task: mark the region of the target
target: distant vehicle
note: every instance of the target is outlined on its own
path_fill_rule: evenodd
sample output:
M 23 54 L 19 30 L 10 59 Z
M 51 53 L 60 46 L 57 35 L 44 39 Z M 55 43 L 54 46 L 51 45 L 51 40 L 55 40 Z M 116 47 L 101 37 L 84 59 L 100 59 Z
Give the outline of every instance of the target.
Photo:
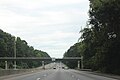
M 62 67 L 62 69 L 65 69 L 65 67 Z
M 66 70 L 68 70 L 68 67 L 65 67 Z
M 57 69 L 55 67 L 52 69 Z

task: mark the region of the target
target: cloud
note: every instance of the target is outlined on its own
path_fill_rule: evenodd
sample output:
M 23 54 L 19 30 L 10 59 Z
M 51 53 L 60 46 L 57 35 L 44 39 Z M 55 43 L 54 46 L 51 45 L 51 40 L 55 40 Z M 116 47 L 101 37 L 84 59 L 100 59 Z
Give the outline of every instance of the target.
M 88 0 L 0 0 L 0 28 L 7 32 L 12 34 L 13 35 L 18 36 L 25 40 L 30 44 L 28 45 L 34 46 L 35 48 L 43 50 L 49 53 L 51 56 L 55 57 L 62 57 L 63 53 L 71 46 L 76 42 L 79 37 L 78 31 L 79 32 L 81 28 L 79 27 L 87 25 L 86 24 L 86 22 L 88 18 L 88 13 L 89 4 Z
M 49 34 L 48 36 L 48 34 L 44 35 L 37 35 L 34 37 L 30 39 L 32 40 L 28 43 L 34 43 L 31 45 L 38 45 L 34 47 L 38 48 L 36 49 L 41 49 L 45 51 L 49 52 L 49 54 L 53 57 L 62 57 L 64 52 L 71 46 L 76 42 L 77 42 L 78 37 L 79 39 L 79 34 L 70 32 L 66 32 L 58 31 L 59 32 L 54 32 Z M 57 55 L 59 56 L 54 56 Z
M 56 6 L 61 5 L 68 5 L 73 4 L 86 2 L 86 0 L 1 0 L 0 3 L 2 5 L 8 5 L 9 6 L 14 5 L 15 7 L 19 7 L 29 9 L 43 8 L 47 7 L 54 6 L 58 5 Z

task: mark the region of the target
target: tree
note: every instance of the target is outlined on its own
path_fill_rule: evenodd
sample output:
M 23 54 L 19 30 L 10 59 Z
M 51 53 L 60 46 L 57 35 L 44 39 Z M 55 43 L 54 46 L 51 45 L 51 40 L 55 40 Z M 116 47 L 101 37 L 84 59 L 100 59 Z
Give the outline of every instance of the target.
M 5 32 L 1 30 L 0 31 L 0 57 L 14 57 L 14 48 L 16 44 L 16 53 L 17 55 L 15 56 L 20 57 L 50 57 L 46 52 L 39 50 L 34 49 L 33 47 L 28 45 L 28 44 L 25 40 L 21 40 L 20 36 L 19 38 L 18 36 L 16 40 L 15 41 L 15 37 L 10 34 Z M 30 68 L 37 67 L 41 65 L 41 62 L 39 61 L 17 61 L 17 67 L 20 68 Z M 10 67 L 8 68 L 13 68 L 13 62 L 11 62 L 13 61 L 9 62 L 8 66 Z M 0 62 L 0 67 L 4 68 L 4 62 Z
M 64 55 L 65 56 L 73 56 L 77 54 L 73 53 L 79 51 L 80 55 L 82 55 L 84 58 L 84 68 L 92 68 L 90 69 L 95 70 L 108 73 L 120 74 L 120 39 L 120 0 L 89 0 L 90 2 L 89 16 L 90 18 L 88 22 L 87 27 L 82 30 L 81 29 L 82 36 L 80 37 L 81 41 L 79 43 L 79 49 L 77 50 L 71 47 Z
M 79 47 L 80 49 L 79 44 L 80 43 L 77 43 L 75 44 L 69 48 L 67 52 L 64 53 L 64 57 L 80 57 L 81 55 L 79 49 L 80 51 Z M 72 68 L 76 68 L 77 66 L 77 61 L 66 61 L 68 62 L 64 62 L 68 67 Z M 73 64 L 75 65 L 70 65 Z
M 119 51 L 120 45 L 120 17 L 119 19 L 120 15 L 120 1 L 118 0 L 90 0 L 90 10 L 89 12 L 90 16 L 89 25 L 91 25 L 91 26 L 90 30 L 91 29 L 93 33 L 92 40 L 93 38 L 93 43 L 98 45 L 94 46 L 95 54 L 93 58 L 94 60 L 94 65 L 96 68 L 96 70 L 99 70 L 103 72 L 106 72 L 120 74 L 120 62 L 119 64 L 120 58 L 119 60 L 120 54 L 119 55 L 120 51 L 120 49 Z

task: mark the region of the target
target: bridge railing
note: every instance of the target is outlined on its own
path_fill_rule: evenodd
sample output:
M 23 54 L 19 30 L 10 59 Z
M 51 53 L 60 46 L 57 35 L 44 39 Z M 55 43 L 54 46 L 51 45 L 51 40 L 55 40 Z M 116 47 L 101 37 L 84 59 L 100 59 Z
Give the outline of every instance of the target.
M 81 57 L 63 57 L 65 58 L 61 58 L 64 59 L 81 59 Z
M 27 61 L 30 60 L 42 60 L 40 61 L 47 60 L 48 61 L 52 59 L 53 58 L 47 57 L 0 57 L 0 61 L 17 61 L 22 60 L 20 61 L 27 60 Z
M 49 57 L 0 57 L 0 59 L 52 59 Z
M 9 60 L 7 61 L 12 60 L 12 61 L 17 60 L 46 60 L 50 61 L 51 60 L 52 62 L 52 59 L 57 60 L 81 60 L 81 57 L 70 57 L 58 58 L 44 57 L 0 57 L 0 61 L 2 61 Z

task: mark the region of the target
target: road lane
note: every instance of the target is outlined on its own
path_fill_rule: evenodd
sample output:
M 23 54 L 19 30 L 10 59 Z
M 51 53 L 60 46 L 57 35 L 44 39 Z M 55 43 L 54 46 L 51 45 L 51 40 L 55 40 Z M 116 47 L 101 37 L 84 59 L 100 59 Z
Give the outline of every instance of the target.
M 14 77 L 10 77 L 6 79 L 2 79 L 5 80 L 36 80 L 38 78 L 42 79 L 45 78 L 45 77 L 50 75 L 56 72 L 56 70 L 43 70 L 45 71 L 36 72 L 32 72 L 29 74 L 22 75 Z M 1 80 L 1 79 L 0 78 L 0 80 Z
M 69 69 L 63 69 L 60 67 L 66 66 L 64 64 L 56 63 L 51 63 L 53 64 L 49 64 L 45 67 L 50 69 L 45 70 L 39 71 L 34 72 L 36 71 L 29 73 L 31 74 L 27 74 L 18 76 L 11 77 L 4 79 L 0 79 L 1 80 L 117 80 L 119 79 L 115 79 L 102 76 L 95 75 L 84 71 L 80 71 Z M 57 68 L 54 69 L 55 66 Z M 49 68 L 51 68 L 53 69 L 51 69 Z
M 57 74 L 53 74 L 45 78 L 44 80 L 116 80 L 118 79 L 109 78 L 101 76 L 90 74 L 86 73 L 82 71 L 81 73 L 81 71 L 71 70 L 66 70 L 60 69 L 55 73 Z
M 74 78 L 70 77 L 71 76 L 65 73 L 67 72 L 61 69 L 59 69 L 56 71 L 57 72 L 45 78 L 44 80 L 74 80 Z
M 49 70 L 46 70 L 34 73 L 24 75 L 13 77 L 6 79 L 0 79 L 1 80 L 116 80 L 118 79 L 109 78 L 101 76 L 90 74 L 83 71 L 71 70 L 72 69 L 67 70 L 61 69 L 53 69 Z
M 77 79 L 84 80 L 118 80 L 116 79 L 110 78 L 102 76 L 91 74 L 87 72 L 83 71 L 71 70 L 69 70 L 68 73 L 72 75 L 75 75 L 73 76 Z

